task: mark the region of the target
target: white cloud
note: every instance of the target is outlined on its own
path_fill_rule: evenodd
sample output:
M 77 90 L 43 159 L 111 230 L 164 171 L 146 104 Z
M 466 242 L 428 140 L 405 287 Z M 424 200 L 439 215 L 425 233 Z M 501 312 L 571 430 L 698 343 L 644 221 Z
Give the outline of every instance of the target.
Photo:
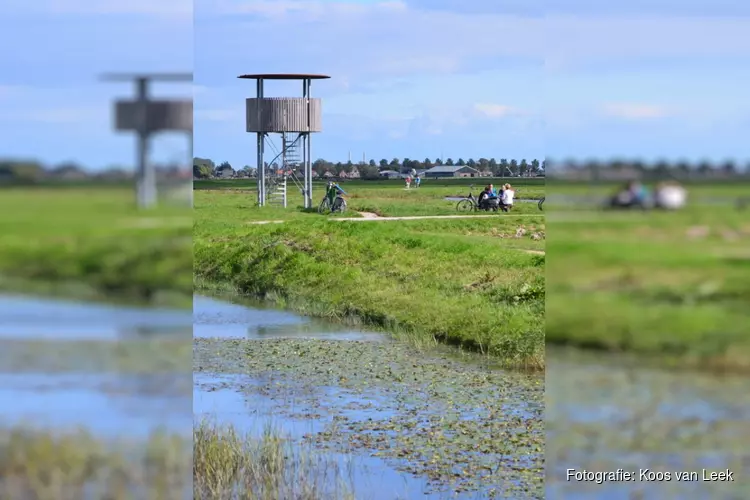
M 669 109 L 663 106 L 650 104 L 628 103 L 607 103 L 601 106 L 601 113 L 606 116 L 631 120 L 638 120 L 664 118 L 672 114 Z

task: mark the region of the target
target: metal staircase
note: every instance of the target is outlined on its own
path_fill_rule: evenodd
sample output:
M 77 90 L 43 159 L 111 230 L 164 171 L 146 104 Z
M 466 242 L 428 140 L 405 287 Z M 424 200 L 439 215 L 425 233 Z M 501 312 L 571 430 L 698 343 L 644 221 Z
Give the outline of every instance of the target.
M 297 171 L 301 163 L 300 150 L 300 135 L 282 134 L 282 150 L 280 154 L 282 162 L 279 171 L 274 170 L 267 175 L 268 183 L 267 191 L 268 195 L 268 203 L 282 206 L 286 209 L 288 201 L 288 182 L 290 179 L 300 192 L 304 194 L 304 187 L 302 181 L 299 179 Z

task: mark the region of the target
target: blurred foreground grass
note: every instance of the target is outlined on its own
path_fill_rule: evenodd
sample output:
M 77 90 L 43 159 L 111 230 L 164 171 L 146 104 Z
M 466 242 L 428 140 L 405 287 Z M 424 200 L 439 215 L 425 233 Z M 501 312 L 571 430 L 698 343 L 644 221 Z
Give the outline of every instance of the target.
M 592 209 L 569 211 L 557 206 L 548 217 L 547 304 L 546 339 L 548 343 L 629 353 L 657 357 L 663 364 L 743 370 L 750 370 L 750 250 L 750 220 L 747 213 L 736 209 L 730 200 L 738 193 L 736 186 L 726 186 L 725 204 L 705 202 L 708 198 L 721 199 L 721 187 L 689 187 L 692 204 L 680 212 L 603 212 Z M 550 187 L 551 197 L 577 192 L 575 187 L 556 187 Z
M 192 459 L 188 442 L 182 438 L 164 433 L 154 433 L 146 443 L 125 441 L 105 442 L 83 430 L 55 432 L 22 427 L 0 428 L 0 498 L 19 500 L 123 500 L 135 498 L 147 498 L 157 500 L 184 500 L 190 493 L 190 472 Z
M 45 294 L 62 294 L 86 298 L 106 296 L 110 298 L 149 303 L 167 303 L 189 307 L 192 300 L 192 209 L 168 206 L 148 211 L 139 211 L 134 207 L 132 188 L 118 186 L 93 185 L 82 187 L 21 187 L 0 189 L 0 289 Z

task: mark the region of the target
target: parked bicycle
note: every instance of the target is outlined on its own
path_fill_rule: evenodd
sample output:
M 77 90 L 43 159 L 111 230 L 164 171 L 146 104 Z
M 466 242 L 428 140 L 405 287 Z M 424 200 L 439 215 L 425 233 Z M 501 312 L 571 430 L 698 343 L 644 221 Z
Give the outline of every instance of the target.
M 326 194 L 318 207 L 318 211 L 320 214 L 327 213 L 343 213 L 346 209 L 347 204 L 343 196 L 347 193 L 336 183 L 332 182 L 328 182 L 326 189 Z
M 478 210 L 478 202 L 471 191 L 468 196 L 458 202 L 456 207 L 457 211 L 462 212 L 472 212 Z
M 318 214 L 333 213 L 345 213 L 347 206 L 346 200 L 340 195 L 335 197 L 332 207 L 328 198 L 329 197 L 325 196 L 319 205 L 318 210 Z
M 471 191 L 468 196 L 457 203 L 457 211 L 461 212 L 478 211 L 491 211 L 496 212 L 499 210 L 507 211 L 501 204 L 499 198 L 495 197 L 482 197 L 478 198 L 474 197 Z

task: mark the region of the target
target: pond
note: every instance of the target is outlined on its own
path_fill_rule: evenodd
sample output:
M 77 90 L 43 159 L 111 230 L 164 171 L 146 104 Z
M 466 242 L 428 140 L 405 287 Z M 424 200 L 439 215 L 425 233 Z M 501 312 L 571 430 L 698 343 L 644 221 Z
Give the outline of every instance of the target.
M 749 498 L 747 479 L 750 469 L 750 436 L 747 432 L 750 415 L 750 384 L 746 377 L 709 375 L 686 372 L 672 372 L 627 363 L 615 357 L 605 358 L 573 351 L 548 349 L 546 406 L 547 414 L 547 499 L 658 499 Z M 600 485 L 567 479 L 567 469 L 595 471 L 630 471 L 636 474 L 631 481 L 610 481 Z M 697 472 L 700 479 L 703 470 L 722 471 L 728 469 L 734 472 L 735 482 L 677 481 L 676 472 Z M 670 472 L 671 480 L 657 480 L 656 472 Z
M 192 376 L 190 372 L 192 319 L 190 311 L 140 308 L 3 294 L 0 298 L 0 339 L 4 347 L 0 351 L 0 404 L 3 408 L 1 423 L 6 426 L 24 424 L 47 430 L 69 430 L 81 427 L 103 438 L 144 437 L 158 430 L 166 430 L 189 437 L 192 433 L 192 420 L 190 416 Z M 171 347 L 182 345 L 181 349 L 156 349 L 148 342 L 156 339 L 170 342 Z
M 312 320 L 250 302 L 196 296 L 193 306 L 196 324 L 194 352 L 194 409 L 197 420 L 210 418 L 258 435 L 271 425 L 301 448 L 311 447 L 329 460 L 348 465 L 348 478 L 358 499 L 539 498 L 543 495 L 544 464 L 543 381 L 539 376 L 504 373 L 471 356 L 457 357 L 444 351 L 421 352 L 377 334 Z

